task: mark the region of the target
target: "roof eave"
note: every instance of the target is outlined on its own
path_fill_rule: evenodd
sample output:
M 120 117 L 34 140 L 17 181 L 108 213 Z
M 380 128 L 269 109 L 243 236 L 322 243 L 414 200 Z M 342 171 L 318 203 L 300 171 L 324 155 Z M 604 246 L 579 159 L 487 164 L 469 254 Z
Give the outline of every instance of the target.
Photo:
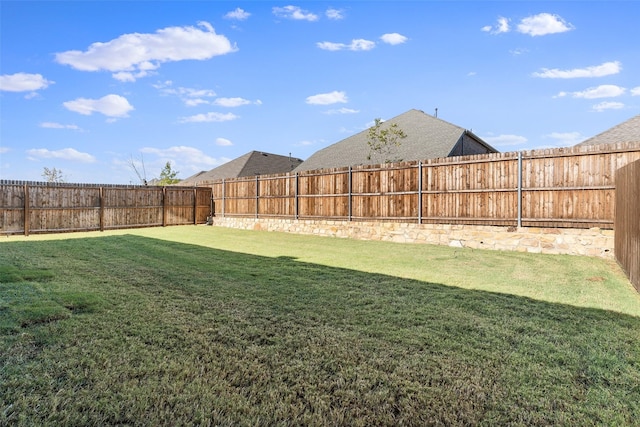
M 492 152 L 498 153 L 499 151 L 483 140 L 472 132 L 468 130 L 465 130 L 463 135 L 467 135 L 469 136 L 485 147 Z

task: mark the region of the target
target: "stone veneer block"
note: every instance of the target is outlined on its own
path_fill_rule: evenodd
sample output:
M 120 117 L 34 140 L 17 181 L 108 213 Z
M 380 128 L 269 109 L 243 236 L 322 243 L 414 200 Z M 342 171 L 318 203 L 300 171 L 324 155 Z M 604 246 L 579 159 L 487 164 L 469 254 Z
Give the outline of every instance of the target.
M 614 259 L 614 231 L 601 229 L 596 227 L 588 229 L 571 229 L 483 226 L 452 224 L 381 223 L 374 222 L 307 220 L 259 218 L 243 218 L 215 217 L 213 224 L 217 226 L 268 231 L 275 231 L 367 240 L 391 241 L 401 243 L 435 244 L 448 246 L 538 253 L 582 255 Z

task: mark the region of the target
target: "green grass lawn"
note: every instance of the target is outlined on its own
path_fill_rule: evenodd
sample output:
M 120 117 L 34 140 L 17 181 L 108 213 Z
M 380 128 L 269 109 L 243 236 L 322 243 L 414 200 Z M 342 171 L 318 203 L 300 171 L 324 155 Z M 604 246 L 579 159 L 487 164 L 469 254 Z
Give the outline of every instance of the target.
M 2 237 L 0 247 L 0 425 L 456 425 L 634 425 L 640 417 L 640 298 L 614 261 L 582 257 L 540 255 L 364 241 L 236 230 L 201 225 L 108 232 Z

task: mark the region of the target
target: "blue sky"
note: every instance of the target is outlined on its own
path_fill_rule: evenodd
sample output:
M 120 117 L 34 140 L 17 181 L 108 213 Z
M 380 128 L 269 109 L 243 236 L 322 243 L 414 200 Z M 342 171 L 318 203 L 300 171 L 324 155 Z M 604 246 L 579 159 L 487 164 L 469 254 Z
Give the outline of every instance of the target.
M 411 109 L 418 109 L 459 126 L 473 131 L 502 152 L 574 145 L 640 113 L 640 48 L 637 31 L 640 1 L 493 1 L 353 1 L 349 2 L 195 1 L 0 1 L 0 179 L 41 180 L 44 167 L 61 169 L 66 182 L 129 184 L 139 181 L 130 163 L 143 166 L 147 179 L 156 178 L 168 160 L 182 179 L 255 150 L 307 159 L 316 151 L 367 128 L 377 118 L 388 120 Z

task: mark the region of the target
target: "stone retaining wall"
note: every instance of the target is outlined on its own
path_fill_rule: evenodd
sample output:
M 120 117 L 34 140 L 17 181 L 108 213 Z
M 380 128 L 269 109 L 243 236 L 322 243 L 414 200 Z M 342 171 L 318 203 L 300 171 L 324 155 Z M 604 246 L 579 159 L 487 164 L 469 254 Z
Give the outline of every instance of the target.
M 214 217 L 212 225 L 241 229 L 287 232 L 293 233 L 356 239 L 445 245 L 459 247 L 514 251 L 534 253 L 579 255 L 600 257 L 614 259 L 614 231 L 597 228 L 583 229 L 484 226 L 437 224 L 426 224 L 321 220 L 303 220 L 285 219 Z

